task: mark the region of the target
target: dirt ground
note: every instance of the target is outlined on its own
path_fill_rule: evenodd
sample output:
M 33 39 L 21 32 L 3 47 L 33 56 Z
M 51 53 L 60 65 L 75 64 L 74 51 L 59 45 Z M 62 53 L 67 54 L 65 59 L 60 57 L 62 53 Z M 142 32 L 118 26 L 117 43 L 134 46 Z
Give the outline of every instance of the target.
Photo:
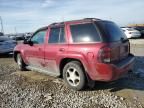
M 144 56 L 142 56 L 144 53 L 140 55 L 138 55 L 134 52 L 138 52 L 135 50 L 139 48 L 138 46 L 134 46 L 131 51 L 135 54 L 136 58 L 136 61 L 134 65 L 133 72 L 129 73 L 118 80 L 113 82 L 106 83 L 102 82 L 96 82 L 96 85 L 94 89 L 87 88 L 83 91 L 75 91 L 68 88 L 65 84 L 62 79 L 58 78 L 51 77 L 47 75 L 43 74 L 37 72 L 29 71 L 22 72 L 17 69 L 17 66 L 12 57 L 13 56 L 8 56 L 0 55 L 0 108 L 144 108 Z

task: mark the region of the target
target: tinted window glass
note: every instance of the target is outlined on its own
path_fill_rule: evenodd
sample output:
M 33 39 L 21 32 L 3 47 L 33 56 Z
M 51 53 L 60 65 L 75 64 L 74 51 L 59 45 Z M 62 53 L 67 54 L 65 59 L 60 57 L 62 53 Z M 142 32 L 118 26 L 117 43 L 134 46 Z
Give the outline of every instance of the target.
M 89 24 L 83 24 L 75 25 L 71 25 L 70 27 L 73 40 L 73 42 L 95 42 L 100 41 L 100 37 L 95 27 L 92 23 L 87 23 Z
M 48 43 L 58 43 L 59 42 L 59 38 L 60 28 L 51 28 L 49 38 Z
M 64 27 L 62 27 L 60 33 L 60 43 L 64 43 L 65 41 L 65 36 Z
M 110 36 L 110 40 L 111 39 L 110 41 L 117 41 L 121 40 L 121 38 L 126 38 L 126 37 L 122 30 L 114 23 L 106 23 L 106 27 L 108 32 Z
M 100 31 L 103 36 L 102 36 L 104 41 L 109 42 L 120 41 L 122 38 L 127 39 L 124 33 L 121 28 L 116 25 L 115 23 L 107 21 L 103 21 L 101 22 L 96 22 L 96 24 L 98 27 Z
M 46 30 L 44 30 L 37 32 L 31 39 L 31 41 L 35 44 L 40 44 L 44 43 L 44 39 L 46 34 Z

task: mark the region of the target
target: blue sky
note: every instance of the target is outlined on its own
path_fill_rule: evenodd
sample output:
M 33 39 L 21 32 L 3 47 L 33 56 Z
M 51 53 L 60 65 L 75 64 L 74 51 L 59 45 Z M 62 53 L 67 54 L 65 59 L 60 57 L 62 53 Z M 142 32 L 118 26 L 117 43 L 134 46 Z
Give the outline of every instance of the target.
M 45 26 L 51 23 L 66 20 L 78 19 L 82 18 L 93 17 L 109 20 L 111 20 L 115 22 L 119 25 L 121 26 L 126 25 L 132 23 L 144 23 L 144 0 L 0 0 L 0 16 L 1 16 L 3 20 L 5 33 L 15 33 L 14 27 L 15 28 L 16 26 L 17 32 L 27 32 L 34 31 L 40 27 Z

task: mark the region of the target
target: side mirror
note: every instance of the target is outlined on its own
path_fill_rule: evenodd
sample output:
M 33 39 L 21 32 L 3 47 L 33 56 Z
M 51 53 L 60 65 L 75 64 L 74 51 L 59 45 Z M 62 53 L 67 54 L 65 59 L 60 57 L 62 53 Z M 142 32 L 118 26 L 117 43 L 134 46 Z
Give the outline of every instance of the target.
M 33 42 L 29 40 L 24 39 L 24 43 L 23 41 L 24 44 L 29 44 L 31 47 L 33 44 Z
M 24 39 L 23 44 L 28 44 L 28 40 L 26 39 Z

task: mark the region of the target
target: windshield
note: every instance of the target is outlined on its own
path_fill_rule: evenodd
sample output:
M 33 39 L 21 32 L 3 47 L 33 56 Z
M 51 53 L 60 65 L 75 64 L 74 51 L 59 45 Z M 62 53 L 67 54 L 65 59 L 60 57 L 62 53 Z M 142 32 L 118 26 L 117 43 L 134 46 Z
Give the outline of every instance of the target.
M 109 42 L 120 41 L 122 39 L 127 40 L 127 38 L 124 33 L 119 26 L 118 27 L 115 23 L 108 21 L 98 21 L 100 22 L 96 22 L 96 24 L 100 30 L 101 34 L 102 34 L 103 38 L 104 41 Z

